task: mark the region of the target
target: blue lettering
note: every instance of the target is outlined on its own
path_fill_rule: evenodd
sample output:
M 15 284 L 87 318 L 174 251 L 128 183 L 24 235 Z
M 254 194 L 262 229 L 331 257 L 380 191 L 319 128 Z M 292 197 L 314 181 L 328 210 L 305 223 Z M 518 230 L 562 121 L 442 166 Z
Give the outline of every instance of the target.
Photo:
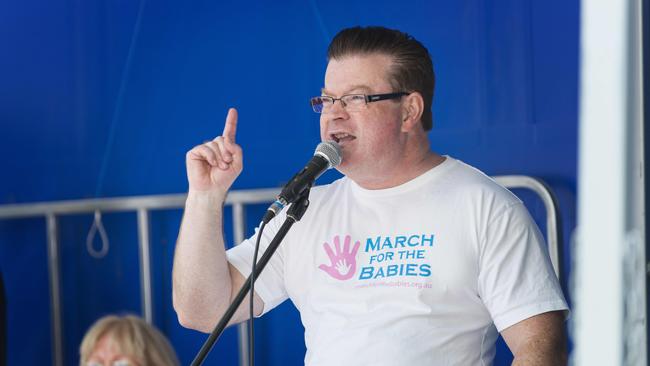
M 431 274 L 431 266 L 428 264 L 422 264 L 420 267 L 420 276 L 425 277 L 429 277 Z
M 420 245 L 419 244 L 419 242 L 417 241 L 419 238 L 419 236 L 417 235 L 411 235 L 408 239 L 408 245 L 412 247 Z M 415 239 L 415 242 L 412 242 L 412 239 Z
M 375 251 L 378 250 L 379 250 L 380 245 L 380 241 L 381 237 L 379 236 L 378 236 L 375 241 L 374 243 L 371 238 L 367 238 L 366 242 L 366 246 L 365 251 L 368 252 L 371 250 Z
M 399 246 L 403 248 L 406 246 L 404 245 L 406 241 L 406 236 L 397 236 L 395 239 L 395 246 L 396 248 Z
M 398 265 L 388 265 L 386 273 L 387 277 L 392 277 L 397 275 L 398 273 Z
M 374 238 L 367 238 L 366 241 L 365 251 L 368 252 L 389 249 L 405 248 L 408 244 L 409 247 L 424 246 L 432 247 L 434 244 L 435 234 L 415 234 L 408 236 L 400 235 L 393 237 L 386 237 L 378 236 Z
M 379 267 L 373 279 L 376 279 L 381 277 L 385 277 L 385 275 L 382 267 Z
M 416 264 L 411 263 L 406 265 L 407 269 L 406 270 L 406 276 L 417 276 L 416 270 L 417 266 Z
M 391 242 L 390 237 L 386 237 L 384 240 L 384 241 L 381 248 L 382 250 L 386 248 L 392 249 L 393 247 Z
M 360 274 L 359 279 L 362 280 L 373 278 L 372 277 L 374 269 L 373 267 L 363 267 Z
M 432 234 L 431 233 L 429 237 L 427 237 L 423 234 L 422 233 L 421 244 L 423 246 L 425 246 L 425 243 L 428 242 L 430 247 L 433 246 L 434 239 L 434 235 Z

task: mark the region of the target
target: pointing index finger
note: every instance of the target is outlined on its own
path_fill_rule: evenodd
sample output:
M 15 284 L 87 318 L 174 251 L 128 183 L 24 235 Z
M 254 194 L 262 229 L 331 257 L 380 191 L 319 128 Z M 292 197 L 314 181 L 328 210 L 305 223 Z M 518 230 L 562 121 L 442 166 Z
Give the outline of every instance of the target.
M 238 115 L 236 108 L 230 108 L 227 115 L 225 124 L 222 136 L 227 140 L 234 143 L 236 139 L 236 134 Z

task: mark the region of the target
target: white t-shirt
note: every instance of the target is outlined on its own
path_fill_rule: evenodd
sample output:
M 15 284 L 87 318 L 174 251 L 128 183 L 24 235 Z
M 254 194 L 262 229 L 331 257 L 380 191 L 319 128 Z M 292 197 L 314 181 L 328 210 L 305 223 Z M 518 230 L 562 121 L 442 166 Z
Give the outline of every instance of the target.
M 301 221 L 294 225 L 256 283 L 255 290 L 264 302 L 264 314 L 289 297 L 300 312 L 307 346 L 305 365 L 490 365 L 494 356 L 497 332 L 534 315 L 550 311 L 568 309 L 561 290 L 552 268 L 542 236 L 520 200 L 481 172 L 448 156 L 443 163 L 407 183 L 389 189 L 365 190 L 346 177 L 328 185 L 313 188 L 310 195 L 310 206 Z M 256 235 L 228 251 L 228 260 L 245 276 L 249 276 Z M 282 213 L 265 228 L 259 249 L 262 254 L 286 217 Z

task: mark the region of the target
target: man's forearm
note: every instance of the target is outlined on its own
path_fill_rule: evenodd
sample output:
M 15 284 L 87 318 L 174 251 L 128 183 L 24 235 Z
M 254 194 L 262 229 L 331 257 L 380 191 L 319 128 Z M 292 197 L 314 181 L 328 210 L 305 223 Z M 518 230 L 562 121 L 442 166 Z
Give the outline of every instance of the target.
M 501 333 L 504 339 L 508 345 L 514 356 L 513 365 L 518 366 L 553 365 L 567 365 L 566 336 L 564 325 L 564 318 L 565 316 L 563 311 L 552 311 L 536 315 L 521 321 L 505 329 Z
M 556 339 L 543 338 L 533 340 L 522 346 L 517 355 L 515 355 L 512 365 L 515 366 L 549 366 L 547 365 L 560 366 L 567 365 L 567 354 L 564 340 L 560 341 Z
M 229 304 L 231 291 L 231 281 L 225 254 L 223 239 L 222 224 L 223 203 L 225 197 L 219 194 L 189 191 L 187 199 L 184 214 L 175 251 L 173 271 L 173 301 L 179 320 L 183 326 L 205 331 L 210 330 L 216 320 L 225 307 Z

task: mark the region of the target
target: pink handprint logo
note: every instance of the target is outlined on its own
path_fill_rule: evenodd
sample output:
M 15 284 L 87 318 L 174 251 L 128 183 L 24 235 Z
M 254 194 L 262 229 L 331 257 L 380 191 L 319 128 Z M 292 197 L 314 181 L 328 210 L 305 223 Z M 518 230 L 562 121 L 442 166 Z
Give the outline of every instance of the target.
M 350 252 L 350 247 L 351 237 L 347 235 L 344 242 L 343 251 L 341 251 L 339 236 L 335 236 L 333 239 L 335 248 L 335 252 L 333 252 L 331 246 L 326 242 L 322 245 L 329 258 L 331 263 L 330 265 L 321 264 L 319 268 L 324 271 L 332 277 L 339 280 L 346 280 L 352 278 L 356 271 L 356 255 L 360 247 L 360 243 L 358 240 Z

